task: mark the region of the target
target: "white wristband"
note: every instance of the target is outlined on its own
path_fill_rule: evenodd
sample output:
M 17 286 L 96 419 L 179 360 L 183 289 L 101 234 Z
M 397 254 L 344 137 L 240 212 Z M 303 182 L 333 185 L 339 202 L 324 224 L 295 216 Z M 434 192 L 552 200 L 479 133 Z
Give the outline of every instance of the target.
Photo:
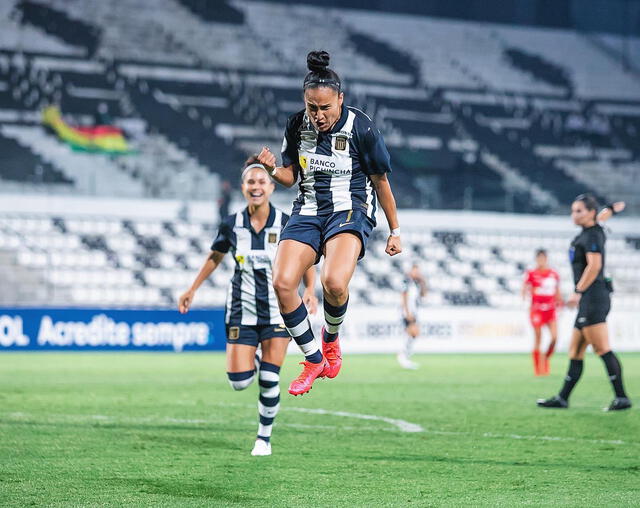
M 276 176 L 275 175 L 277 171 L 277 166 L 274 166 L 272 169 L 266 168 L 269 175 L 274 176 Z
M 397 228 L 393 229 L 392 229 L 390 233 L 390 236 L 399 237 L 400 235 L 400 227 Z

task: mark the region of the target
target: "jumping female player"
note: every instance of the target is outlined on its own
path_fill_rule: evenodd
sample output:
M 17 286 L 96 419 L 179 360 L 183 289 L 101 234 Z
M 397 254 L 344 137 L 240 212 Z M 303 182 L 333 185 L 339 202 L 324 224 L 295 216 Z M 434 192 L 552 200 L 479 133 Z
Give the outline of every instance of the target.
M 592 196 L 582 194 L 575 199 L 571 208 L 571 215 L 575 224 L 582 227 L 582 231 L 572 241 L 569 253 L 574 276 L 575 290 L 567 302 L 568 307 L 579 307 L 573 331 L 569 351 L 570 365 L 562 388 L 559 394 L 551 398 L 538 400 L 537 406 L 551 408 L 568 408 L 568 399 L 574 387 L 582 375 L 584 354 L 588 345 L 592 346 L 595 353 L 599 355 L 605 364 L 616 397 L 606 410 L 610 411 L 623 410 L 631 407 L 631 403 L 624 390 L 621 365 L 617 357 L 610 348 L 606 318 L 610 308 L 610 298 L 611 286 L 604 277 L 605 255 L 605 236 L 603 228 L 598 224 L 623 210 L 625 206 L 624 201 L 609 205 L 596 216 L 598 205 L 596 199 Z
M 523 299 L 530 293 L 531 298 L 530 319 L 534 332 L 534 345 L 532 353 L 535 376 L 549 375 L 549 361 L 555 349 L 557 338 L 556 305 L 563 305 L 559 287 L 560 279 L 558 273 L 549 267 L 547 261 L 547 252 L 543 249 L 538 249 L 535 256 L 536 269 L 526 271 L 522 292 Z M 540 352 L 542 329 L 545 325 L 549 328 L 551 340 L 545 356 L 541 356 Z
M 262 456 L 271 454 L 270 438 L 274 419 L 279 409 L 279 373 L 290 338 L 282 322 L 272 285 L 272 265 L 281 232 L 289 217 L 271 205 L 269 200 L 275 186 L 264 167 L 253 157 L 246 162 L 242 177 L 242 192 L 247 202 L 247 207 L 238 213 L 222 218 L 217 236 L 211 246 L 211 250 L 190 289 L 179 297 L 179 312 L 184 313 L 188 312 L 198 288 L 221 263 L 226 253 L 231 251 L 235 261 L 235 271 L 228 293 L 225 318 L 227 335 L 227 374 L 233 390 L 243 390 L 249 386 L 257 375 L 260 392 L 258 405 L 259 415 L 259 428 L 252 455 Z M 315 313 L 317 300 L 314 294 L 315 266 L 305 272 L 304 282 L 306 287 L 303 298 L 311 313 Z M 263 348 L 261 358 L 256 353 L 258 344 Z
M 400 232 L 395 201 L 387 176 L 391 170 L 390 157 L 381 134 L 367 115 L 356 109 L 343 104 L 344 97 L 339 76 L 328 67 L 330 55 L 323 51 L 313 51 L 307 57 L 309 72 L 303 82 L 305 109 L 291 116 L 287 122 L 282 149 L 282 167 L 276 167 L 276 157 L 266 146 L 258 157 L 276 181 L 289 188 L 299 180 L 299 193 L 293 207 L 292 216 L 282 234 L 274 266 L 274 286 L 285 325 L 305 356 L 302 373 L 290 384 L 289 393 L 299 395 L 308 392 L 317 377 L 336 377 L 342 364 L 338 333 L 346 312 L 349 294 L 348 286 L 358 260 L 364 256 L 367 241 L 374 227 L 378 199 L 386 216 L 390 230 L 385 251 L 391 256 L 401 252 Z M 325 258 L 320 279 L 323 287 L 325 326 L 322 332 L 322 353 L 316 344 L 305 307 L 298 293 L 298 286 L 302 277 L 319 259 L 322 254 Z

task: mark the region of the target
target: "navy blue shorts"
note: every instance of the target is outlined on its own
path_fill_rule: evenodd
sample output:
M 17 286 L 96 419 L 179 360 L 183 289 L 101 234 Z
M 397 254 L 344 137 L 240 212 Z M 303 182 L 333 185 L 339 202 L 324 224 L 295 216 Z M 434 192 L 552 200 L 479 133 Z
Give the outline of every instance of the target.
M 257 347 L 260 342 L 274 338 L 291 338 L 284 325 L 226 325 L 227 344 L 242 344 Z
M 359 259 L 364 257 L 368 240 L 374 228 L 374 223 L 366 214 L 358 210 L 348 210 L 321 216 L 292 215 L 281 234 L 280 241 L 289 239 L 310 245 L 317 253 L 316 264 L 323 253 L 323 246 L 325 242 L 335 235 L 346 232 L 356 235 L 360 239 L 362 244 Z

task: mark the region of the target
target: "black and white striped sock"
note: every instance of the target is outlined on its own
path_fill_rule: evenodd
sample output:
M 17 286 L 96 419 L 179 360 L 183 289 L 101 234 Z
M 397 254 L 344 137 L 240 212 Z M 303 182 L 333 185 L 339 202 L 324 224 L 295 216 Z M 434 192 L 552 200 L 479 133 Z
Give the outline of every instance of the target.
M 315 340 L 305 305 L 301 302 L 300 306 L 291 313 L 281 313 L 286 328 L 305 356 L 306 360 L 312 363 L 320 363 L 323 358 L 317 343 Z
M 322 339 L 326 342 L 332 342 L 337 339 L 340 327 L 343 322 L 347 310 L 348 300 L 342 305 L 338 306 L 334 306 L 327 302 L 326 297 L 323 302 L 325 321 L 325 332 Z
M 261 361 L 258 378 L 260 393 L 258 405 L 259 415 L 259 425 L 257 437 L 267 442 L 271 440 L 272 426 L 279 409 L 280 394 L 279 381 L 279 377 L 280 367 L 269 362 Z

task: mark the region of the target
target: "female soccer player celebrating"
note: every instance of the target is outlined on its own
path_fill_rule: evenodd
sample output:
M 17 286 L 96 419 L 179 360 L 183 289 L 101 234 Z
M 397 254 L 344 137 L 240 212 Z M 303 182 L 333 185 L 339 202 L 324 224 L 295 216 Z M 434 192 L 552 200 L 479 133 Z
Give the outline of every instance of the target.
M 279 408 L 279 372 L 282 365 L 290 337 L 282 323 L 272 285 L 272 265 L 281 231 L 289 217 L 271 205 L 269 199 L 275 186 L 263 165 L 258 163 L 255 156 L 247 161 L 242 176 L 242 192 L 247 202 L 247 207 L 238 213 L 222 218 L 217 236 L 212 245 L 211 250 L 190 289 L 179 297 L 179 312 L 184 313 L 188 312 L 198 288 L 221 263 L 226 253 L 231 251 L 235 261 L 235 271 L 228 293 L 225 318 L 227 334 L 227 373 L 230 384 L 236 390 L 243 390 L 249 386 L 257 375 L 260 392 L 258 407 L 259 411 L 259 428 L 252 455 L 271 455 L 271 442 L 272 425 Z M 314 314 L 317 303 L 314 293 L 315 266 L 305 272 L 305 286 L 304 301 Z M 262 358 L 255 354 L 259 343 L 262 347 Z
M 570 365 L 562 388 L 559 394 L 551 398 L 538 400 L 538 406 L 552 408 L 568 408 L 568 397 L 582 374 L 584 354 L 588 345 L 592 345 L 594 352 L 600 356 L 605 365 L 616 397 L 606 410 L 611 411 L 628 409 L 632 406 L 623 386 L 621 365 L 617 357 L 610 348 L 606 318 L 610 309 L 610 297 L 611 287 L 604 277 L 605 255 L 605 238 L 604 229 L 597 223 L 607 220 L 614 214 L 621 212 L 625 206 L 624 201 L 609 205 L 596 216 L 598 204 L 593 195 L 578 195 L 571 206 L 571 215 L 575 224 L 582 227 L 582 231 L 572 241 L 569 253 L 574 276 L 575 290 L 567 302 L 568 307 L 578 307 L 578 312 L 573 331 L 569 351 Z
M 556 305 L 562 305 L 562 299 L 559 288 L 560 280 L 558 273 L 547 265 L 547 252 L 543 249 L 538 249 L 535 256 L 536 268 L 526 272 L 521 295 L 525 298 L 529 292 L 531 296 L 530 319 L 534 332 L 534 347 L 532 353 L 535 376 L 549 375 L 549 361 L 555 349 L 557 337 Z M 541 358 L 540 352 L 542 329 L 546 324 L 552 337 L 546 354 Z
M 385 251 L 391 256 L 401 252 L 400 233 L 395 201 L 386 174 L 391 171 L 390 158 L 381 134 L 367 115 L 356 109 L 343 104 L 344 97 L 339 76 L 328 67 L 330 55 L 323 51 L 313 51 L 307 57 L 309 72 L 303 82 L 305 109 L 291 116 L 287 122 L 282 149 L 282 167 L 276 167 L 276 157 L 266 146 L 258 157 L 276 181 L 289 188 L 299 180 L 299 193 L 293 207 L 292 216 L 282 234 L 274 266 L 274 286 L 285 325 L 305 356 L 302 373 L 290 384 L 289 393 L 299 395 L 308 392 L 317 377 L 336 377 L 342 364 L 338 333 L 346 313 L 349 295 L 348 286 L 358 260 L 364 255 L 368 238 L 375 225 L 377 199 L 384 211 L 390 230 Z M 322 254 L 324 258 L 321 279 L 323 288 L 325 323 L 322 333 L 322 353 L 316 344 L 305 307 L 298 293 L 298 285 L 304 273 L 317 262 Z

